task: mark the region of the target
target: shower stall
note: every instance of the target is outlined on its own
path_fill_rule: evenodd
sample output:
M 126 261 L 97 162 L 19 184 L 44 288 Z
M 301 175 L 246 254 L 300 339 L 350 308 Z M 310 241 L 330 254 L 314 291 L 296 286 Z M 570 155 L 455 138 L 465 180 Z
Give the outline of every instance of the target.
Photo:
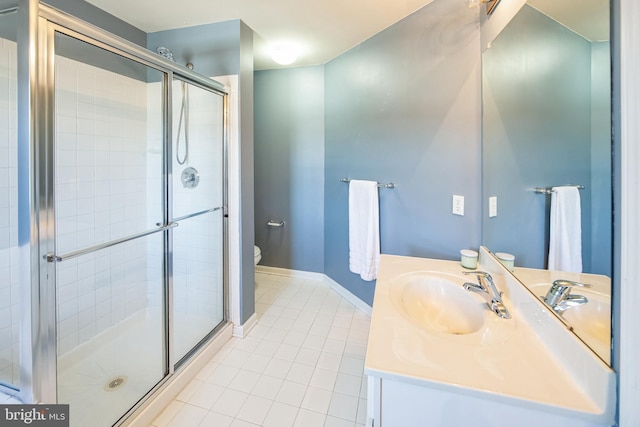
M 137 409 L 226 324 L 227 265 L 226 254 L 226 127 L 227 93 L 222 85 L 178 64 L 34 0 L 21 0 L 15 7 L 0 10 L 0 392 L 15 396 L 25 403 L 69 403 L 71 426 L 116 426 Z

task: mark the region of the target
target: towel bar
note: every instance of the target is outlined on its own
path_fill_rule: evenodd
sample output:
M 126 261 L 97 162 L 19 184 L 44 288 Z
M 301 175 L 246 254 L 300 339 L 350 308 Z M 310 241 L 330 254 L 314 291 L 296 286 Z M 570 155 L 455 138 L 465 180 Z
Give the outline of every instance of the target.
M 387 188 L 391 189 L 395 188 L 395 184 L 393 183 L 389 183 L 385 184 L 381 183 L 379 183 L 376 185 L 380 188 Z M 345 177 L 340 180 L 342 182 L 348 183 L 352 180 L 350 179 Z
M 541 188 L 537 187 L 532 190 L 536 193 L 545 194 L 551 194 L 554 192 L 553 187 Z M 580 190 L 585 188 L 584 186 L 580 185 L 569 184 L 567 185 L 561 185 L 564 186 L 570 186 L 578 188 Z

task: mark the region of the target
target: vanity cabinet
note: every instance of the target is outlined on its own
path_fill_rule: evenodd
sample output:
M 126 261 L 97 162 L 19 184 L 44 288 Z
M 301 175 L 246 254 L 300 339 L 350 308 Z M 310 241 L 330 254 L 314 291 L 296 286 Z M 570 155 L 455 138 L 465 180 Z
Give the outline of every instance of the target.
M 464 284 L 476 278 L 466 274 L 458 262 L 420 258 L 382 255 L 374 298 L 364 371 L 368 377 L 368 427 L 532 427 L 547 426 L 570 427 L 608 427 L 615 423 L 615 374 L 504 268 L 485 248 L 481 248 L 478 269 L 490 275 L 511 315 L 507 320 L 490 310 L 483 295 L 465 290 Z
M 471 396 L 461 392 L 449 391 L 412 384 L 398 380 L 384 379 L 368 376 L 370 410 L 367 427 L 464 427 L 468 426 L 479 427 L 538 427 L 543 426 L 574 427 L 602 427 L 609 424 L 593 423 L 564 416 L 557 415 L 544 411 L 534 410 L 503 402 L 490 397 L 482 398 Z

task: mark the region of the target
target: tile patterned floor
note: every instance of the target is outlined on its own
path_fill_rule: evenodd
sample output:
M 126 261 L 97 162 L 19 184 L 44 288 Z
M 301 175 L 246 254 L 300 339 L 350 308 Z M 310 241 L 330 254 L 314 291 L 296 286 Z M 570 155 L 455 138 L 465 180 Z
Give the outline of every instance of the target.
M 4 405 L 15 404 L 21 404 L 22 402 L 16 397 L 17 393 L 18 392 L 9 392 L 11 393 L 0 392 L 0 404 Z
M 245 339 L 232 339 L 182 391 L 172 403 L 151 424 L 155 427 L 256 427 L 363 427 L 366 419 L 366 379 L 363 374 L 364 360 L 369 328 L 369 317 L 320 281 L 256 273 L 256 310 L 260 319 Z

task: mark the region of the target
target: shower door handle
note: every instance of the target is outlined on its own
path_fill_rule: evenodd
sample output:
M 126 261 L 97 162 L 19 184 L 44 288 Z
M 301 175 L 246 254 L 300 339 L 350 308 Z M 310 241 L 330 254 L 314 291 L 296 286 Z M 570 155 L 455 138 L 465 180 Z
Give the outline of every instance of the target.
M 125 243 L 140 238 L 144 237 L 176 227 L 180 224 L 176 222 L 172 222 L 160 228 L 140 233 L 108 242 L 72 252 L 59 256 L 55 254 L 48 254 L 43 257 L 48 262 L 52 263 L 56 262 L 60 262 L 98 251 L 104 249 L 123 243 Z
M 218 210 L 222 209 L 221 205 L 220 207 L 216 207 L 209 209 L 201 211 L 186 215 L 176 218 L 174 218 L 174 222 L 183 221 L 183 220 L 195 217 L 212 212 L 218 211 Z

